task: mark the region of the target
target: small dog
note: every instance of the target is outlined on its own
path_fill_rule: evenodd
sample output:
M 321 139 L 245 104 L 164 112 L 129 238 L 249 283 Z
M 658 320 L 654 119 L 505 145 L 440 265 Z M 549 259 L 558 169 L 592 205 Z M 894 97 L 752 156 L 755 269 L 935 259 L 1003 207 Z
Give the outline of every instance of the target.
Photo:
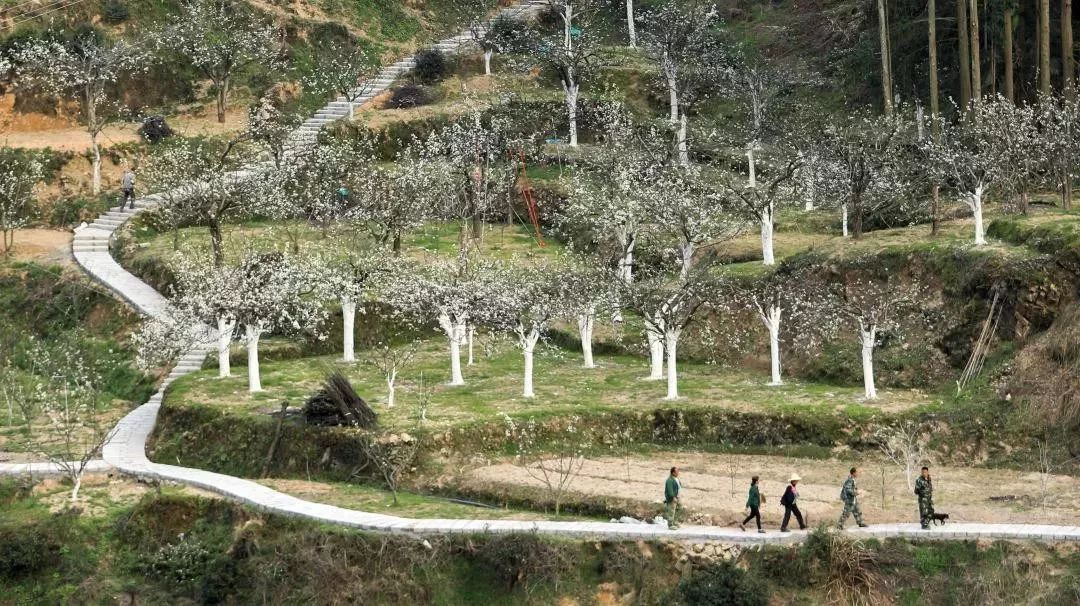
M 934 525 L 944 525 L 950 517 L 948 513 L 935 513 L 931 515 Z

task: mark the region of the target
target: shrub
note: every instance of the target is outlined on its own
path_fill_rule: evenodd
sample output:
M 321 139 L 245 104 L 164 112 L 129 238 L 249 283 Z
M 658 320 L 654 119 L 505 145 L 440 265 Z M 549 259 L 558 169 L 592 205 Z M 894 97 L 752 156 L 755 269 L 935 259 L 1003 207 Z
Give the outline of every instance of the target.
M 436 96 L 432 90 L 426 87 L 412 84 L 408 84 L 397 88 L 384 106 L 388 109 L 405 109 L 427 105 L 432 103 L 436 100 Z
M 42 525 L 35 524 L 28 526 L 0 528 L 0 578 L 17 579 L 33 574 L 57 565 L 60 561 L 61 545 Z
M 119 24 L 128 20 L 130 16 L 129 10 L 126 4 L 121 0 L 106 0 L 103 7 L 102 18 L 106 23 L 113 24 Z
M 158 115 L 153 115 L 144 119 L 143 123 L 139 129 L 138 134 L 150 143 L 155 144 L 159 143 L 165 139 L 174 135 L 174 132 L 165 120 L 164 116 Z
M 690 576 L 679 583 L 678 590 L 682 603 L 688 606 L 765 606 L 768 602 L 768 592 L 761 584 L 731 563 L 726 561 L 721 561 L 696 570 Z
M 557 582 L 558 578 L 572 568 L 573 560 L 567 552 L 565 547 L 543 540 L 532 534 L 510 534 L 492 539 L 481 546 L 476 555 L 485 568 L 493 572 L 497 579 L 509 589 L 520 587 L 527 591 L 537 585 Z
M 875 602 L 879 582 L 878 565 L 875 553 L 861 541 L 819 527 L 811 533 L 802 548 L 802 557 L 811 563 L 811 574 L 815 581 L 822 584 L 831 601 L 854 604 L 866 604 Z
M 416 79 L 423 84 L 433 84 L 443 79 L 447 73 L 447 64 L 445 56 L 440 50 L 433 48 L 427 48 L 418 52 L 415 56 L 416 66 L 415 64 L 414 72 Z

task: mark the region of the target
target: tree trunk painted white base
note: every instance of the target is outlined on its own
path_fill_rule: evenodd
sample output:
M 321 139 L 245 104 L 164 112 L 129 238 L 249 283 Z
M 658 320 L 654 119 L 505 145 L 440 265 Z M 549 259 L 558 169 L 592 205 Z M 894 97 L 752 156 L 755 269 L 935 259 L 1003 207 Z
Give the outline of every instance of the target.
M 451 379 L 449 385 L 454 386 L 465 385 L 461 369 L 461 344 L 465 337 L 466 333 L 466 327 L 464 323 L 455 323 L 447 313 L 440 313 L 438 317 L 438 322 L 448 339 L 449 345 L 451 368 Z
M 474 365 L 474 349 L 475 331 L 475 327 L 469 325 L 467 339 L 467 356 L 468 354 L 467 365 L 470 366 Z
M 231 377 L 230 352 L 230 348 L 235 327 L 233 322 L 229 321 L 223 317 L 219 317 L 217 321 L 218 333 L 218 341 L 217 345 L 218 352 L 219 378 Z
M 595 368 L 593 357 L 592 344 L 592 338 L 594 319 L 594 315 L 591 313 L 578 316 L 577 320 L 582 349 L 583 359 L 583 368 Z
M 634 19 L 634 5 L 633 0 L 626 0 L 626 16 L 628 32 L 628 40 L 630 48 L 636 48 L 637 37 L 636 36 L 636 25 Z
M 849 237 L 848 218 L 848 205 L 845 203 L 841 205 L 842 215 L 842 233 L 843 237 Z
M 79 471 L 74 474 L 73 483 L 73 487 L 70 499 L 71 502 L 77 502 L 79 492 L 80 492 L 83 475 L 83 471 Z
M 675 400 L 679 398 L 678 390 L 677 371 L 677 344 L 681 331 L 666 331 L 665 336 L 665 341 L 667 356 L 667 394 L 665 399 L 670 400 Z
M 780 306 L 774 304 L 769 306 L 768 310 L 763 309 L 759 309 L 759 314 L 769 333 L 770 343 L 771 373 L 771 377 L 769 385 L 777 386 L 782 384 L 779 337 L 782 314 L 782 310 Z
M 354 121 L 355 117 L 355 101 L 350 98 L 348 102 L 348 117 L 349 121 Z
M 867 400 L 877 399 L 877 394 L 874 380 L 873 361 L 873 354 L 876 338 L 876 327 L 871 324 L 868 328 L 864 327 L 860 331 L 861 353 L 864 382 L 864 395 Z
M 565 96 L 565 101 L 568 118 L 569 128 L 569 145 L 572 147 L 578 147 L 577 114 L 577 102 L 579 86 L 576 82 L 565 82 L 564 80 L 563 85 Z
M 688 123 L 688 118 L 685 112 L 682 112 L 679 117 L 679 125 L 677 133 L 677 148 L 680 165 L 684 167 L 689 166 L 689 159 L 687 139 Z
M 485 50 L 484 55 L 484 63 L 485 75 L 491 75 L 491 63 L 494 50 Z
M 534 358 L 535 347 L 540 337 L 540 331 L 534 327 L 527 333 L 519 328 L 519 344 L 523 350 L 524 360 L 523 397 L 527 398 L 531 398 L 535 397 L 533 382 Z
M 386 375 L 386 380 L 388 389 L 387 402 L 387 408 L 393 408 L 395 404 L 395 397 L 396 387 L 395 382 L 396 380 L 397 368 L 390 370 Z
M 249 324 L 246 328 L 246 335 L 247 363 L 249 387 L 249 392 L 257 392 L 262 391 L 258 351 L 258 347 L 262 332 L 260 327 Z
M 986 244 L 983 220 L 983 205 L 984 187 L 980 185 L 966 197 L 965 201 L 973 213 L 975 228 L 975 245 L 981 246 Z
M 669 105 L 670 115 L 669 119 L 672 124 L 678 123 L 680 114 L 679 107 L 679 102 L 677 81 L 673 66 L 669 66 L 664 69 L 666 78 L 669 95 Z M 664 64 L 667 66 L 668 62 L 665 54 Z
M 92 152 L 92 193 L 96 195 L 101 193 L 101 170 L 102 162 L 101 158 L 100 147 L 98 143 L 96 134 L 91 134 Z
M 652 330 L 646 331 L 650 354 L 650 373 L 648 377 L 649 380 L 661 380 L 664 376 L 663 367 L 664 345 L 661 337 L 655 334 Z
M 770 207 L 764 210 L 761 219 L 760 225 L 763 260 L 763 264 L 768 266 L 775 265 L 774 246 L 774 210 L 770 204 Z
M 349 299 L 342 299 L 341 304 L 343 319 L 343 362 L 355 362 L 354 332 L 356 308 L 356 302 Z

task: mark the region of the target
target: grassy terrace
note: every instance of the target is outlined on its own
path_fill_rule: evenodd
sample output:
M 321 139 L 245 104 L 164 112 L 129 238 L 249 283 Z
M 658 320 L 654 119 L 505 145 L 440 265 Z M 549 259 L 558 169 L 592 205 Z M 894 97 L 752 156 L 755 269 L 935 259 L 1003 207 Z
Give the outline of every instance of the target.
M 172 385 L 168 398 L 170 406 L 203 405 L 221 407 L 237 413 L 270 414 L 283 400 L 300 407 L 333 369 L 340 369 L 352 380 L 356 390 L 379 412 L 383 426 L 408 428 L 415 424 L 417 393 L 422 375 L 425 388 L 432 391 L 426 426 L 440 428 L 480 421 L 497 422 L 501 412 L 516 416 L 544 416 L 586 414 L 617 410 L 648 409 L 664 403 L 664 382 L 646 381 L 647 363 L 643 358 L 626 356 L 599 356 L 597 369 L 582 369 L 577 353 L 551 346 L 539 351 L 535 375 L 537 398 L 520 398 L 523 361 L 518 349 L 505 341 L 497 344 L 492 354 L 486 357 L 479 346 L 477 364 L 465 367 L 466 386 L 448 387 L 449 361 L 444 339 L 425 341 L 420 352 L 398 380 L 397 404 L 393 409 L 385 406 L 386 386 L 380 372 L 363 362 L 364 353 L 359 351 L 360 363 L 345 366 L 331 356 L 266 362 L 262 367 L 263 392 L 252 394 L 247 391 L 246 377 L 241 371 L 231 378 L 219 379 L 212 368 L 183 377 Z M 931 396 L 915 390 L 885 390 L 872 407 L 860 403 L 861 388 L 795 382 L 779 387 L 766 386 L 767 373 L 722 368 L 704 364 L 680 363 L 680 404 L 740 410 L 802 410 L 840 411 L 855 415 L 881 410 L 901 410 L 934 402 Z

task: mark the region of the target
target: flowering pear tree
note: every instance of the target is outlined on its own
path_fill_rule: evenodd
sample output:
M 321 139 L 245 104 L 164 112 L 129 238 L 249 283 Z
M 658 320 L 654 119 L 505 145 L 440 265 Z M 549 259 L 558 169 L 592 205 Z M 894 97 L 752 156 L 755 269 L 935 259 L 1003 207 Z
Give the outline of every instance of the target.
M 556 319 L 565 315 L 568 310 L 560 284 L 562 276 L 550 267 L 530 266 L 523 268 L 500 267 L 492 270 L 486 278 L 490 313 L 486 316 L 488 324 L 513 336 L 524 357 L 523 398 L 535 398 L 533 375 L 535 347 Z
M 578 258 L 571 261 L 560 273 L 558 286 L 561 292 L 559 297 L 565 306 L 568 319 L 576 322 L 582 347 L 583 368 L 596 368 L 593 356 L 593 337 L 595 322 L 598 315 L 615 311 L 618 306 L 617 294 L 620 277 L 606 268 L 599 266 L 585 258 Z
M 983 126 L 988 132 L 988 139 L 996 140 L 995 157 L 999 176 L 996 187 L 1003 193 L 1019 200 L 1018 208 L 1026 215 L 1030 192 L 1038 185 L 1050 158 L 1048 154 L 1052 147 L 1046 143 L 1053 138 L 1054 127 L 1046 123 L 1045 130 L 1040 131 L 1040 108 L 1032 105 L 1017 105 L 1004 99 L 991 97 L 982 99 Z M 1059 153 L 1069 153 L 1064 149 L 1058 149 Z
M 729 173 L 721 175 L 717 182 L 730 206 L 738 207 L 760 226 L 760 230 L 763 265 L 775 265 L 774 240 L 774 230 L 778 205 L 793 198 L 794 180 L 802 158 L 796 153 L 789 153 L 785 155 L 781 152 L 769 162 L 762 164 L 763 171 L 760 181 L 756 175 L 745 181 L 740 175 Z
M 1073 178 L 1080 169 L 1080 111 L 1080 93 L 1076 90 L 1069 90 L 1065 95 L 1041 98 L 1038 107 L 1038 120 L 1042 127 L 1042 139 L 1045 147 L 1042 155 L 1047 159 L 1048 176 L 1053 180 L 1052 186 L 1061 188 L 1063 210 L 1071 210 L 1072 188 Z
M 187 223 L 207 225 L 215 266 L 223 266 L 225 259 L 222 227 L 227 219 L 254 210 L 262 202 L 234 171 L 242 165 L 247 154 L 234 153 L 241 148 L 231 142 L 222 149 L 207 142 L 194 140 L 181 140 L 165 144 L 146 160 L 145 171 L 150 187 L 161 194 L 158 210 L 174 227 Z
M 9 147 L 0 147 L 0 231 L 3 235 L 0 250 L 5 256 L 9 255 L 14 242 L 14 231 L 25 226 L 29 223 L 33 207 L 35 191 L 43 175 L 42 163 L 35 156 L 19 153 Z
M 101 154 L 99 138 L 106 126 L 120 119 L 124 114 L 119 102 L 114 96 L 114 85 L 124 75 L 145 69 L 146 54 L 138 44 L 132 44 L 122 40 L 108 42 L 96 34 L 79 34 L 68 43 L 42 38 L 16 48 L 13 53 L 18 81 L 23 85 L 78 103 L 80 110 L 80 119 L 90 138 L 92 157 L 92 192 L 99 195 L 101 189 Z
M 983 214 L 985 197 L 989 189 L 997 183 L 1002 176 L 1002 166 L 998 159 L 999 142 L 995 131 L 990 125 L 1000 117 L 996 105 L 1008 101 L 991 98 L 972 103 L 964 120 L 958 123 L 942 123 L 940 141 L 932 141 L 928 144 L 930 168 L 946 182 L 956 189 L 964 203 L 971 209 L 974 220 L 974 241 L 977 246 L 986 245 Z
M 386 280 L 386 275 L 390 270 L 383 255 L 369 251 L 351 251 L 343 257 L 324 256 L 312 262 L 312 269 L 326 298 L 336 298 L 340 303 L 343 319 L 343 361 L 348 363 L 356 361 L 354 340 L 355 334 L 355 319 L 358 303 L 370 299 L 380 283 Z
M 483 53 L 485 75 L 492 75 L 491 66 L 493 57 L 497 53 L 505 53 L 523 50 L 524 42 L 526 38 L 527 25 L 520 19 L 501 14 L 488 22 L 481 19 L 475 19 L 471 22 L 470 29 L 475 41 Z
M 577 228 L 584 228 L 590 235 L 593 245 L 614 249 L 618 277 L 628 284 L 633 280 L 634 256 L 640 232 L 651 219 L 649 200 L 650 186 L 658 175 L 663 159 L 654 154 L 650 148 L 639 144 L 640 140 L 633 131 L 625 113 L 615 110 L 600 143 L 593 151 L 588 161 L 581 162 L 573 173 L 568 200 L 559 211 L 558 221 L 568 233 Z
M 848 216 L 853 216 L 851 235 L 857 240 L 862 235 L 864 218 L 906 195 L 912 185 L 907 178 L 906 164 L 909 160 L 906 150 L 915 144 L 913 124 L 905 118 L 902 111 L 890 116 L 855 113 L 846 122 L 830 124 L 826 129 L 823 146 L 824 162 L 829 164 L 817 172 L 823 181 L 822 187 L 828 195 L 840 200 L 844 236 L 848 235 Z
M 347 180 L 349 193 L 345 218 L 362 226 L 382 245 L 388 247 L 396 255 L 400 255 L 403 236 L 410 231 L 420 227 L 430 218 L 442 216 L 438 209 L 446 204 L 446 198 L 449 194 L 444 164 L 412 153 L 402 153 L 393 165 L 382 165 L 372 162 L 361 169 L 352 171 Z
M 898 332 L 903 329 L 902 320 L 917 309 L 920 304 L 925 305 L 925 291 L 918 282 L 893 277 L 882 279 L 855 274 L 847 277 L 840 283 L 836 284 L 826 296 L 803 303 L 804 319 L 810 330 L 817 331 L 823 336 L 833 336 L 846 327 L 852 326 L 856 329 L 860 347 L 865 399 L 870 400 L 878 399 L 875 381 L 873 358 L 881 333 L 888 331 Z
M 595 0 L 550 0 L 550 4 L 560 17 L 564 29 L 559 36 L 536 36 L 532 46 L 532 55 L 557 75 L 563 91 L 568 123 L 568 142 L 571 147 L 578 146 L 578 101 L 581 84 L 590 77 L 595 69 L 600 48 L 597 34 L 592 30 L 590 17 L 597 11 L 598 4 Z
M 355 106 L 358 100 L 374 91 L 373 79 L 379 72 L 378 58 L 368 47 L 351 42 L 334 42 L 316 48 L 314 69 L 304 80 L 304 85 L 327 96 L 336 95 L 348 103 L 349 111 L 349 121 L 355 118 Z
M 189 0 L 182 3 L 178 14 L 171 17 L 164 31 L 157 35 L 164 52 L 174 52 L 187 59 L 203 76 L 211 81 L 216 92 L 217 121 L 224 124 L 228 98 L 233 76 L 252 65 L 259 65 L 265 69 L 277 67 L 281 43 L 277 29 L 272 25 L 264 23 L 239 5 L 221 0 Z
M 319 329 L 325 317 L 325 311 L 316 295 L 317 281 L 310 275 L 310 268 L 290 257 L 280 253 L 253 253 L 244 257 L 237 269 L 237 283 L 233 285 L 237 292 L 237 304 L 234 311 L 236 324 L 244 329 L 244 340 L 248 355 L 248 387 L 250 392 L 262 391 L 258 351 L 259 341 L 265 333 L 271 331 L 300 333 L 304 332 L 319 336 Z
M 299 115 L 282 111 L 269 96 L 264 96 L 248 112 L 248 125 L 243 137 L 254 143 L 260 152 L 264 152 L 269 155 L 273 162 L 275 167 L 280 169 L 285 160 L 289 150 L 287 144 L 292 133 L 304 121 Z
M 638 280 L 633 284 L 624 288 L 623 300 L 643 318 L 647 333 L 662 342 L 661 353 L 666 353 L 666 376 L 667 390 L 666 399 L 675 400 L 679 398 L 677 368 L 677 347 L 684 330 L 695 318 L 701 307 L 715 289 L 715 283 L 707 271 L 693 271 L 684 278 L 672 276 L 664 272 L 654 272 Z
M 461 346 L 466 342 L 469 324 L 478 324 L 488 308 L 486 301 L 486 289 L 482 277 L 491 267 L 482 263 L 459 259 L 454 261 L 436 261 L 424 267 L 398 273 L 386 290 L 384 297 L 393 307 L 429 321 L 435 320 L 448 339 L 451 370 L 450 386 L 459 386 L 465 384 L 461 368 Z
M 500 210 L 513 182 L 513 173 L 509 159 L 514 150 L 512 140 L 509 136 L 510 123 L 507 117 L 494 116 L 487 120 L 477 109 L 470 114 L 431 134 L 418 149 L 418 159 L 403 162 L 401 169 L 408 172 L 401 175 L 407 186 L 427 186 L 426 198 L 441 197 L 436 210 L 443 219 L 462 222 L 460 252 L 465 255 L 470 245 L 481 238 L 483 222 Z
M 644 34 L 646 50 L 656 63 L 668 92 L 671 124 L 677 124 L 676 146 L 681 164 L 685 166 L 690 162 L 687 143 L 688 115 L 694 105 L 705 99 L 721 78 L 726 75 L 729 61 L 725 50 L 719 42 L 713 30 L 718 21 L 715 6 L 701 2 L 679 3 L 667 1 L 648 15 L 648 27 Z

